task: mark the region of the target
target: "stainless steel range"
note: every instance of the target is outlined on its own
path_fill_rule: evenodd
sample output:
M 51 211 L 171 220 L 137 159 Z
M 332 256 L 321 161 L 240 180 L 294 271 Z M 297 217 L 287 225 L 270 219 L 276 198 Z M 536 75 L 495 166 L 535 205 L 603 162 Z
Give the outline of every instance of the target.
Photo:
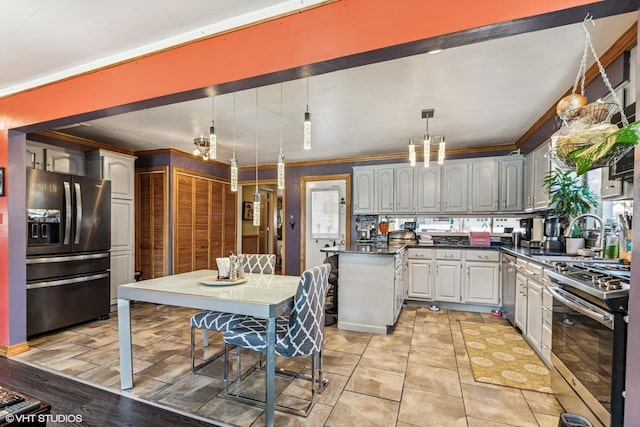
M 629 266 L 613 264 L 583 263 L 559 263 L 545 273 L 553 284 L 548 289 L 554 296 L 552 331 L 552 360 L 554 371 L 552 386 L 556 395 L 567 411 L 584 415 L 597 425 L 597 421 L 607 426 L 623 426 L 627 328 L 625 318 L 627 314 L 630 272 Z

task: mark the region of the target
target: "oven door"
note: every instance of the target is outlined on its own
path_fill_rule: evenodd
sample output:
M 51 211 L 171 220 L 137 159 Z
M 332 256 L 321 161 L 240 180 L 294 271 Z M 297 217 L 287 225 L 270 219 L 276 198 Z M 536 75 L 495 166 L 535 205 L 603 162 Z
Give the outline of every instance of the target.
M 559 287 L 552 286 L 548 287 L 554 298 L 552 329 L 552 342 L 553 366 L 586 405 L 604 425 L 609 425 L 611 416 L 612 378 L 612 364 L 614 349 L 614 315 Z

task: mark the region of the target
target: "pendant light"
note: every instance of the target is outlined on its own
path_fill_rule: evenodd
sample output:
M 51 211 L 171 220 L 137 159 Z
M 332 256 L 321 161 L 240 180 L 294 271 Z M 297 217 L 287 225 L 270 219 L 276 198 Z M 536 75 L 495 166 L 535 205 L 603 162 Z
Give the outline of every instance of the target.
M 281 101 L 280 110 L 280 152 L 278 156 L 277 167 L 277 189 L 285 189 L 285 168 L 283 150 L 283 124 L 282 126 L 283 118 L 283 108 L 282 110 L 283 99 L 282 82 L 280 88 Z
M 308 106 L 309 98 L 309 80 L 307 77 L 306 86 L 307 86 L 306 91 L 306 101 L 307 99 L 306 111 L 304 115 L 303 138 L 303 145 L 304 149 L 311 149 L 311 120 Z
M 443 135 L 439 144 L 438 155 L 438 164 L 441 165 L 444 163 L 445 151 L 445 138 Z
M 428 122 L 429 124 L 429 118 L 433 117 L 434 113 L 433 108 L 429 110 L 423 110 L 422 115 L 426 120 L 426 125 L 424 138 L 423 143 L 423 165 L 425 168 L 429 167 L 430 159 L 430 148 L 432 143 L 432 139 L 429 133 Z
M 255 181 L 256 185 L 255 189 L 253 207 L 253 226 L 260 226 L 260 195 L 258 187 L 258 127 L 259 123 L 258 116 L 258 88 L 256 88 L 256 118 L 255 141 L 255 152 L 256 156 L 255 161 Z
M 233 124 L 233 152 L 231 160 L 231 179 L 230 177 L 231 185 L 231 192 L 237 192 L 238 188 L 238 169 L 235 150 L 236 148 L 236 95 L 234 92 L 233 105 L 233 117 L 234 115 Z
M 410 166 L 415 166 L 416 164 L 416 154 L 414 140 L 412 137 L 409 142 L 409 158 Z
M 217 137 L 215 133 L 215 129 L 214 120 L 215 116 L 214 111 L 215 113 L 215 108 L 214 97 L 212 97 L 212 123 L 210 128 L 209 139 L 209 159 L 216 159 L 217 155 Z

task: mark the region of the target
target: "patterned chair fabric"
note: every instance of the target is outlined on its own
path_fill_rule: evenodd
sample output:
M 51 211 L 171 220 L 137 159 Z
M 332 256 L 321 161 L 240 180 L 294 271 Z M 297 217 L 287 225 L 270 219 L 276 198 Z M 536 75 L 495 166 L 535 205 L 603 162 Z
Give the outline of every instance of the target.
M 303 273 L 294 300 L 294 305 L 289 316 L 282 316 L 277 319 L 275 354 L 288 357 L 301 356 L 311 356 L 317 354 L 321 351 L 324 337 L 324 307 L 328 286 L 328 278 L 331 267 L 328 263 L 311 268 Z M 266 321 L 259 319 L 249 318 L 235 327 L 225 332 L 224 337 L 225 343 L 247 348 L 260 352 L 266 352 Z
M 276 255 L 272 254 L 244 254 L 244 261 L 243 270 L 248 273 L 274 274 L 275 270 L 276 262 Z
M 202 329 L 219 331 L 223 332 L 229 330 L 238 325 L 243 321 L 247 319 L 247 316 L 229 313 L 214 311 L 206 311 L 206 310 L 195 314 L 191 318 L 190 323 L 192 328 L 197 328 Z

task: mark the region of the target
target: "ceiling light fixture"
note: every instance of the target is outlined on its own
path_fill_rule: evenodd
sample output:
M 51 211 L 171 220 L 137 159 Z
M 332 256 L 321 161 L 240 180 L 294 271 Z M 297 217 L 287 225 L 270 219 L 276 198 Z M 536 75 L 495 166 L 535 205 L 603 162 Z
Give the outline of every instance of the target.
M 425 168 L 430 167 L 430 152 L 432 145 L 435 145 L 435 142 L 438 138 L 440 142 L 438 145 L 438 164 L 443 164 L 445 155 L 445 141 L 444 136 L 431 136 L 429 133 L 429 119 L 434 117 L 435 109 L 426 109 L 421 111 L 421 117 L 426 120 L 426 124 L 424 137 L 420 138 L 410 138 L 408 150 L 409 154 L 409 161 L 411 166 L 416 166 L 416 151 L 417 147 L 422 147 L 423 155 L 423 164 Z
M 283 114 L 283 110 L 282 106 L 283 102 L 283 85 L 281 82 L 280 87 L 280 95 L 281 99 L 280 106 L 280 152 L 278 156 L 277 167 L 277 189 L 285 189 L 285 167 L 283 151 Z
M 209 160 L 210 156 L 210 143 L 209 139 L 201 135 L 200 137 L 194 139 L 195 150 L 194 148 L 193 153 L 196 157 L 202 155 L 203 160 Z
M 256 118 L 255 141 L 255 152 L 256 156 L 255 161 L 255 184 L 256 184 L 254 196 L 253 209 L 253 226 L 260 226 L 260 195 L 258 185 L 258 129 L 259 125 L 258 108 L 258 88 L 256 88 Z
M 214 101 L 215 97 L 212 97 L 212 120 L 209 135 L 209 159 L 216 159 L 217 155 L 217 137 L 215 133 L 215 126 L 214 122 L 215 116 L 215 103 Z
M 238 169 L 235 150 L 236 146 L 236 95 L 234 92 L 233 105 L 233 152 L 231 160 L 231 174 L 230 183 L 232 192 L 237 192 L 238 188 Z
M 303 139 L 303 145 L 304 149 L 311 149 L 311 120 L 308 106 L 309 100 L 309 79 L 307 76 L 306 87 L 306 98 L 307 100 L 306 111 L 304 115 Z

